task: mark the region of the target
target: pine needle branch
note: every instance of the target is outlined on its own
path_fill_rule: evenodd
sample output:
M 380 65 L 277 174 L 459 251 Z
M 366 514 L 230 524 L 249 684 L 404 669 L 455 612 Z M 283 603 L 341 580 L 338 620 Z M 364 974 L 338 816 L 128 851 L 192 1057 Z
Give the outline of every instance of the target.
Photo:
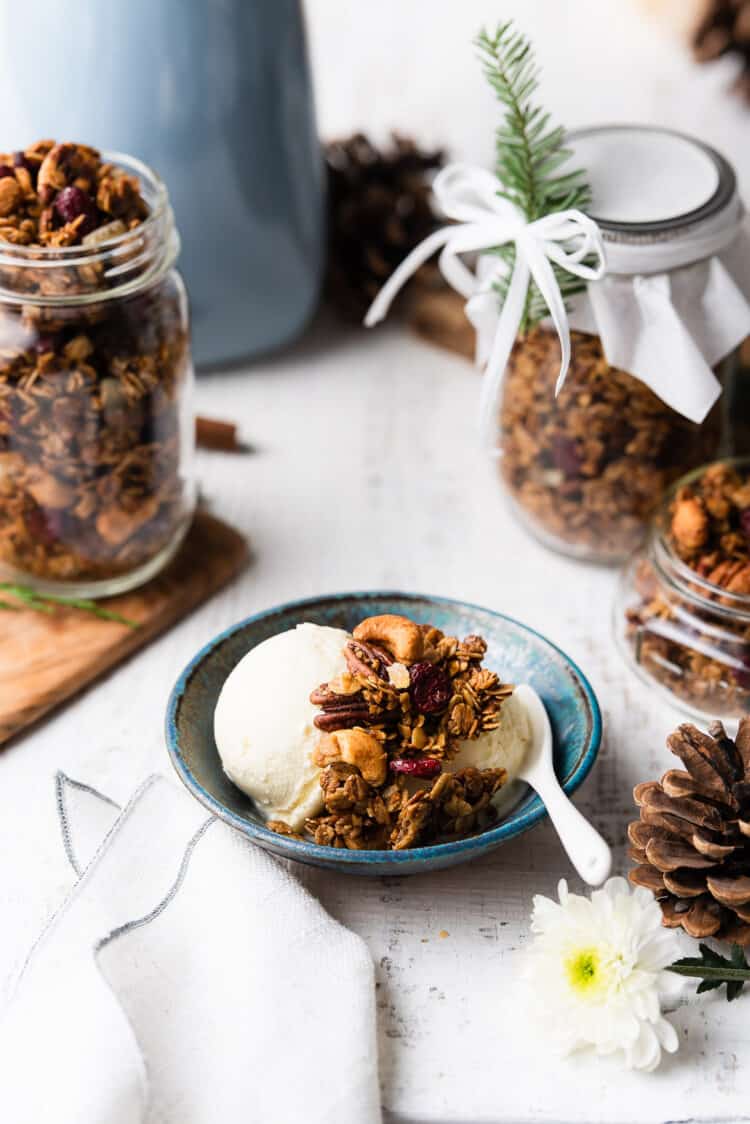
M 564 129 L 550 124 L 550 116 L 535 100 L 539 75 L 530 42 L 514 28 L 511 20 L 498 25 L 493 35 L 481 30 L 476 40 L 477 51 L 486 77 L 504 110 L 504 120 L 496 132 L 496 173 L 503 186 L 501 194 L 521 210 L 529 223 L 552 212 L 574 208 L 584 210 L 590 204 L 591 194 L 584 172 L 579 169 L 563 171 L 572 151 L 564 147 Z M 534 281 L 530 285 L 520 329 L 522 335 L 546 316 L 548 308 Z M 515 245 L 498 247 L 494 252 L 505 262 L 505 276 L 495 285 L 501 300 L 505 299 L 515 259 Z M 554 264 L 553 269 L 564 300 L 585 289 L 585 282 Z
M 0 590 L 16 598 L 20 605 L 0 598 L 0 610 L 17 611 L 23 607 L 47 614 L 52 614 L 58 606 L 78 610 L 100 619 L 122 624 L 132 629 L 138 628 L 139 624 L 114 611 L 106 609 L 93 600 L 63 597 L 50 594 L 41 594 L 32 588 L 18 583 L 0 582 Z

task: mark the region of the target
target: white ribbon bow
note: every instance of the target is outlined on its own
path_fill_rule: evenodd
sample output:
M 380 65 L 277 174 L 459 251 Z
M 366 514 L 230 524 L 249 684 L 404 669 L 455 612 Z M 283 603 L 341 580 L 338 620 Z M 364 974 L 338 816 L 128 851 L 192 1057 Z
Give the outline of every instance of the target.
M 364 320 L 368 328 L 384 318 L 395 295 L 418 268 L 440 248 L 439 268 L 450 285 L 467 299 L 466 313 L 478 332 L 477 362 L 487 366 L 480 399 L 479 419 L 481 432 L 487 437 L 491 433 L 494 409 L 502 377 L 521 322 L 528 286 L 533 278 L 549 310 L 561 343 L 561 363 L 555 393 L 560 393 L 570 362 L 570 333 L 565 306 L 551 263 L 556 263 L 570 273 L 587 280 L 598 280 L 605 273 L 605 256 L 601 234 L 595 222 L 579 210 L 572 209 L 549 214 L 529 223 L 519 208 L 502 195 L 504 185 L 486 169 L 455 163 L 444 168 L 436 177 L 432 188 L 441 211 L 455 223 L 437 230 L 417 246 L 396 269 L 373 302 Z M 480 257 L 476 275 L 461 261 L 459 254 L 490 250 L 512 241 L 516 248 L 512 273 L 499 316 L 496 282 L 507 277 L 507 264 L 500 258 Z M 585 259 L 593 254 L 599 259 L 596 266 L 585 265 Z

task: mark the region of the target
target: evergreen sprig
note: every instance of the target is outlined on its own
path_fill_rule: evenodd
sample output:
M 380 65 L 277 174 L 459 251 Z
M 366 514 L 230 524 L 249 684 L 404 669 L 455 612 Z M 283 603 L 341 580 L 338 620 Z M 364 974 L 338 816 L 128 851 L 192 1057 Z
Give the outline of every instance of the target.
M 738 997 L 750 977 L 750 968 L 741 947 L 736 944 L 732 945 L 731 958 L 725 957 L 711 949 L 708 945 L 700 943 L 701 957 L 689 957 L 678 960 L 668 969 L 674 973 L 702 980 L 697 989 L 698 994 L 726 986 L 726 1000 L 731 1001 Z
M 496 133 L 496 173 L 503 186 L 499 194 L 519 207 L 529 223 L 550 213 L 573 208 L 585 210 L 592 197 L 583 169 L 561 171 L 572 152 L 564 146 L 564 128 L 551 125 L 551 116 L 534 99 L 538 86 L 539 75 L 530 42 L 514 28 L 511 20 L 498 25 L 493 35 L 482 30 L 475 41 L 484 72 L 504 109 L 505 116 Z M 533 280 L 530 284 L 520 329 L 523 334 L 545 317 L 548 311 L 545 301 Z M 564 301 L 583 290 L 586 282 L 551 263 Z M 515 258 L 515 245 L 499 246 L 492 252 L 501 257 L 507 266 L 506 276 L 496 284 L 501 300 L 505 299 Z
M 50 614 L 58 607 L 71 608 L 88 614 L 97 618 L 122 624 L 133 629 L 139 628 L 138 622 L 129 619 L 114 611 L 106 609 L 96 602 L 88 599 L 61 597 L 56 595 L 39 593 L 31 587 L 18 583 L 0 582 L 0 590 L 16 598 L 20 605 L 0 598 L 0 610 L 17 611 L 24 607 L 43 613 Z

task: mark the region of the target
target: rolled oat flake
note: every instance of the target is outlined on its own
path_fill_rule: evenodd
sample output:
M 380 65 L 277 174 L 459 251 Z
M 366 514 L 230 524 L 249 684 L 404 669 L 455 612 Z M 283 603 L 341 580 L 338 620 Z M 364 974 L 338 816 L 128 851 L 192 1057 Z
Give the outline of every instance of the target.
M 575 298 L 570 310 L 571 327 L 600 337 L 609 364 L 635 375 L 675 411 L 694 422 L 701 423 L 723 390 L 712 368 L 750 335 L 750 239 L 733 169 L 722 155 L 698 140 L 666 129 L 631 125 L 607 125 L 573 132 L 568 139 L 573 165 L 586 168 L 593 195 L 589 212 L 603 236 L 607 265 L 606 275 Z

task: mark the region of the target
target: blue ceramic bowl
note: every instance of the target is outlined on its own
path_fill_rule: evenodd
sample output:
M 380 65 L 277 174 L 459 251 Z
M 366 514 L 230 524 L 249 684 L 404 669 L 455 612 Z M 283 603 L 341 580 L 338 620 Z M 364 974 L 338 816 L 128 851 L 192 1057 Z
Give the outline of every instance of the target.
M 539 798 L 526 786 L 518 802 L 498 824 L 480 834 L 458 841 L 400 851 L 359 851 L 329 848 L 283 837 L 267 829 L 251 800 L 235 787 L 224 774 L 213 737 L 213 714 L 220 690 L 230 671 L 251 648 L 273 635 L 305 621 L 350 630 L 364 617 L 385 613 L 401 614 L 421 622 L 429 622 L 451 635 L 481 634 L 489 644 L 485 663 L 508 681 L 530 683 L 543 699 L 552 723 L 556 772 L 567 793 L 575 791 L 590 771 L 599 750 L 602 728 L 600 711 L 593 689 L 577 666 L 559 649 L 535 631 L 506 616 L 474 605 L 447 599 L 399 593 L 374 592 L 336 595 L 295 602 L 255 615 L 225 631 L 200 651 L 182 672 L 170 696 L 166 718 L 166 740 L 172 763 L 187 789 L 214 814 L 278 856 L 339 871 L 373 875 L 417 873 L 449 867 L 488 852 L 538 823 L 547 814 Z

